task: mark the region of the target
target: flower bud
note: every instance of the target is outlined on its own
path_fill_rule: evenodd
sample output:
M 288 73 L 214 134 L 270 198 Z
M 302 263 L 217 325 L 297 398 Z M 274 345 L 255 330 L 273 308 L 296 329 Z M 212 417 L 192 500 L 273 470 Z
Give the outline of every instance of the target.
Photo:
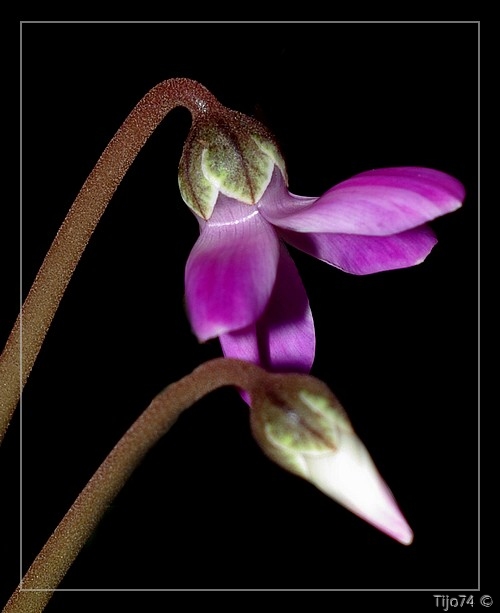
M 210 218 L 218 196 L 219 192 L 246 204 L 253 205 L 259 201 L 270 182 L 276 164 L 287 182 L 284 162 L 274 138 L 268 130 L 258 121 L 241 113 L 227 109 L 221 105 L 194 120 L 185 144 L 179 166 L 178 178 L 181 195 L 186 204 L 199 216 L 206 220 Z
M 329 496 L 366 521 L 393 538 L 404 544 L 411 544 L 414 534 L 399 509 L 391 492 L 376 468 L 366 448 L 356 434 L 342 406 L 326 385 L 317 379 L 304 375 L 274 375 L 269 379 L 275 383 L 252 394 L 251 428 L 254 436 L 266 455 L 284 468 L 306 479 Z

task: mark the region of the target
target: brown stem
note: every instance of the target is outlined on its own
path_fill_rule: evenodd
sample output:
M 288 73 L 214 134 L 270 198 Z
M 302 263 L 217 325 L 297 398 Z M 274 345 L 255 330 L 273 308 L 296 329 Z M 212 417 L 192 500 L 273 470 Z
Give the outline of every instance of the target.
M 164 81 L 153 88 L 139 101 L 111 140 L 82 187 L 60 228 L 44 260 L 12 330 L 0 359 L 0 443 L 4 435 L 19 400 L 20 394 L 27 380 L 50 325 L 66 288 L 80 258 L 109 201 L 137 155 L 150 136 L 171 109 L 183 105 L 191 112 L 193 119 L 222 106 L 209 91 L 197 82 L 182 78 L 175 78 Z
M 123 436 L 100 466 L 64 517 L 31 566 L 4 608 L 3 613 L 37 613 L 43 610 L 70 566 L 102 517 L 107 508 L 145 455 L 172 426 L 182 411 L 210 392 L 222 386 L 232 385 L 250 392 L 261 388 L 269 375 L 258 366 L 238 360 L 218 358 L 204 364 L 182 379 L 170 385 L 157 396 Z

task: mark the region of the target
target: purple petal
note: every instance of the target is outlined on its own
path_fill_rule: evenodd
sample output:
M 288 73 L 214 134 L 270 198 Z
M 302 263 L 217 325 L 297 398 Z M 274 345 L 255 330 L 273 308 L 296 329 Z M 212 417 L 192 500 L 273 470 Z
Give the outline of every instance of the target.
M 201 233 L 187 261 L 185 276 L 187 310 L 194 333 L 202 341 L 248 326 L 255 322 L 264 311 L 274 286 L 279 256 L 279 241 L 275 230 L 259 213 L 256 207 L 244 205 L 232 199 L 220 195 L 212 216 L 208 222 L 200 222 Z
M 435 218 L 458 209 L 461 205 L 465 192 L 461 183 L 445 173 L 431 169 L 415 167 L 403 167 L 374 170 L 359 174 L 337 185 L 315 200 L 298 198 L 290 194 L 281 197 L 263 198 L 260 209 L 268 221 L 282 228 L 302 232 L 331 232 L 349 234 L 384 236 L 398 233 L 422 225 Z
M 313 320 L 307 296 L 298 272 L 286 248 L 282 245 L 275 286 L 265 312 L 257 322 L 241 330 L 222 335 L 220 339 L 225 357 L 238 358 L 258 364 L 269 370 L 276 372 L 309 372 L 313 362 L 315 351 L 315 336 Z
M 433 248 L 437 241 L 435 233 L 426 225 L 390 236 L 362 236 L 350 234 L 336 234 L 316 233 L 306 234 L 287 231 L 280 232 L 284 239 L 295 247 L 348 273 L 359 275 L 369 274 L 382 271 L 408 267 L 421 263 Z

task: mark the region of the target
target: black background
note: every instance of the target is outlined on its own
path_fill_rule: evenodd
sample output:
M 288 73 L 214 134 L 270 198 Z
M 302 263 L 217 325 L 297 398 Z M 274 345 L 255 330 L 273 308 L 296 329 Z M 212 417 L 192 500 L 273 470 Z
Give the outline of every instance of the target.
M 182 76 L 201 81 L 224 105 L 258 117 L 270 127 L 282 145 L 293 193 L 313 196 L 360 171 L 387 166 L 418 165 L 446 171 L 463 182 L 468 193 L 462 210 L 431 223 L 440 241 L 422 266 L 363 277 L 350 276 L 292 249 L 310 299 L 317 331 L 317 353 L 312 373 L 326 381 L 340 399 L 415 532 L 415 543 L 405 548 L 351 514 L 306 483 L 268 462 L 250 436 L 247 407 L 232 388 L 214 392 L 187 411 L 136 471 L 61 584 L 61 588 L 245 589 L 430 590 L 425 599 L 434 607 L 433 593 L 485 591 L 487 584 L 479 584 L 478 519 L 478 24 L 277 23 L 22 24 L 22 291 L 24 296 L 67 210 L 106 144 L 134 105 L 152 87 L 166 78 Z M 217 340 L 200 346 L 191 332 L 183 307 L 183 267 L 198 233 L 196 221 L 179 196 L 176 169 L 191 120 L 188 111 L 178 108 L 164 120 L 137 158 L 108 207 L 74 275 L 26 387 L 22 405 L 22 569 L 26 569 L 68 507 L 118 438 L 161 389 L 221 352 Z M 18 581 L 18 494 L 19 412 L 0 452 L 1 463 L 14 471 L 6 514 L 12 521 L 13 548 L 7 547 L 4 588 L 10 593 Z M 2 331 L 6 339 L 18 310 L 17 292 L 3 300 Z M 86 595 L 57 593 L 46 611 L 70 610 Z

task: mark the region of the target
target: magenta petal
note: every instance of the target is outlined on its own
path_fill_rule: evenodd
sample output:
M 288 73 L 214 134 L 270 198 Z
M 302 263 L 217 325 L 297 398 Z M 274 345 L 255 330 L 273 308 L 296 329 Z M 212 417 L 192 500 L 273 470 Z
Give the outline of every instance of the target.
M 421 263 L 429 253 L 437 241 L 435 233 L 426 225 L 391 236 L 361 236 L 349 234 L 332 234 L 318 233 L 304 234 L 282 230 L 281 234 L 285 240 L 295 247 L 348 273 L 359 275 L 369 274 L 383 271 L 408 267 Z
M 265 221 L 255 208 L 224 197 L 220 197 L 210 221 L 201 223 L 201 233 L 187 261 L 185 277 L 187 310 L 194 333 L 202 341 L 250 325 L 260 317 L 266 306 L 274 286 L 279 256 L 279 240 L 273 227 Z
M 458 209 L 463 201 L 465 192 L 461 183 L 452 177 L 440 171 L 416 167 L 403 167 L 374 170 L 359 174 L 335 186 L 313 202 L 307 199 L 300 199 L 291 195 L 287 198 L 266 200 L 261 207 L 262 214 L 272 223 L 282 228 L 299 232 L 333 232 L 337 233 L 382 236 L 399 233 L 424 224 L 435 218 Z
M 256 323 L 241 330 L 222 335 L 220 339 L 225 357 L 238 358 L 258 364 L 269 370 L 276 372 L 309 372 L 313 362 L 315 351 L 315 336 L 313 320 L 307 296 L 298 272 L 286 248 L 282 245 L 276 282 L 268 305 L 263 315 Z

